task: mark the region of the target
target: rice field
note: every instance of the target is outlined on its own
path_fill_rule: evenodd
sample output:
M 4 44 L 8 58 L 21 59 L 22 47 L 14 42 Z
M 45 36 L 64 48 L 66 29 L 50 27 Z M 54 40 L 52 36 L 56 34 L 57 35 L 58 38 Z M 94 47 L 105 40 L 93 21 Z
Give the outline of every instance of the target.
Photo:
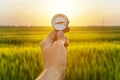
M 70 44 L 69 45 L 67 52 L 67 64 L 66 75 L 65 80 L 120 80 L 120 27 L 70 27 L 70 32 L 66 33 L 66 35 L 69 39 Z M 33 80 L 40 74 L 43 69 L 43 65 L 40 47 L 39 48 L 39 44 L 47 35 L 47 34 L 53 30 L 52 27 L 0 27 L 0 80 Z

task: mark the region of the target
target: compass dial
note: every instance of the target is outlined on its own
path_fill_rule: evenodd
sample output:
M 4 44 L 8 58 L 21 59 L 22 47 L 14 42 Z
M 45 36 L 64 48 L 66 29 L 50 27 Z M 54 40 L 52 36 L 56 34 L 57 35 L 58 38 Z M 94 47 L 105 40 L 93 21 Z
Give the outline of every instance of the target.
M 64 30 L 67 26 L 69 22 L 67 17 L 63 14 L 59 14 L 55 15 L 52 19 L 52 26 L 57 30 Z

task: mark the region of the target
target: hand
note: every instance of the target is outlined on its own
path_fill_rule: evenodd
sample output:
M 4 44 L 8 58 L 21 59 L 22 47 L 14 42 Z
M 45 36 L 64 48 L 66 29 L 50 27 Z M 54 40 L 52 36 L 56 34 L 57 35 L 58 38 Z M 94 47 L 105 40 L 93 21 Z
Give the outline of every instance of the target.
M 66 29 L 66 31 L 65 29 L 63 33 L 63 31 L 54 31 L 52 32 L 42 41 L 40 45 L 41 47 L 42 54 L 44 63 L 44 70 L 40 76 L 37 76 L 39 77 L 35 80 L 62 80 L 64 77 L 64 75 L 66 67 L 66 57 L 67 53 L 66 50 L 68 45 L 68 41 L 66 37 L 65 38 L 64 33 L 65 32 L 68 32 L 69 30 L 69 28 Z
M 66 67 L 66 48 L 68 44 L 68 40 L 67 39 L 64 35 L 64 33 L 65 32 L 61 31 L 56 32 L 58 31 L 54 31 L 50 33 L 47 37 L 47 38 L 42 41 L 40 45 L 41 45 L 42 55 L 43 53 L 44 68 L 46 69 L 50 68 L 54 68 L 59 70 L 64 71 Z
M 40 45 L 41 47 L 43 57 L 44 65 L 44 69 L 43 73 L 35 80 L 62 80 L 64 77 L 64 75 L 66 67 L 66 54 L 67 56 L 66 52 L 66 48 L 68 45 L 68 41 L 66 37 L 64 36 L 64 32 L 62 31 L 54 31 L 50 33 L 47 37 L 47 38 L 42 41 Z M 66 33 L 68 29 L 69 32 L 69 30 L 68 28 L 66 31 Z

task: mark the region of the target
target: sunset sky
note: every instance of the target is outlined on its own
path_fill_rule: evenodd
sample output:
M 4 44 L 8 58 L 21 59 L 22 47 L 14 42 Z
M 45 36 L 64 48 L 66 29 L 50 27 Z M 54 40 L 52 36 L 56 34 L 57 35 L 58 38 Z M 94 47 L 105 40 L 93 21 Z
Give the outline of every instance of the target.
M 97 25 L 102 25 L 103 21 L 105 25 L 120 25 L 120 0 L 0 0 L 0 25 L 25 25 L 30 26 L 28 25 L 43 26 L 50 26 L 51 24 L 51 19 L 55 14 L 60 13 L 62 13 L 69 17 L 70 22 L 70 26 L 80 26 Z

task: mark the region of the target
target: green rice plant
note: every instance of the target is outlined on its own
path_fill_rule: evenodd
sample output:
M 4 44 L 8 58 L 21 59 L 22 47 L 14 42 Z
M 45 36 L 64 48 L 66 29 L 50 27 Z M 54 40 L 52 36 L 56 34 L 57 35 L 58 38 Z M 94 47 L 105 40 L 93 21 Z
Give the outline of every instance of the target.
M 66 75 L 65 80 L 120 80 L 120 27 L 72 27 L 70 32 L 66 33 L 66 35 L 69 39 L 70 43 L 68 48 L 67 51 L 67 64 Z M 44 64 L 43 63 L 42 58 L 42 54 L 40 49 L 39 44 L 47 35 L 52 29 L 48 27 L 0 27 L 0 80 L 33 80 L 40 74 L 43 69 Z

